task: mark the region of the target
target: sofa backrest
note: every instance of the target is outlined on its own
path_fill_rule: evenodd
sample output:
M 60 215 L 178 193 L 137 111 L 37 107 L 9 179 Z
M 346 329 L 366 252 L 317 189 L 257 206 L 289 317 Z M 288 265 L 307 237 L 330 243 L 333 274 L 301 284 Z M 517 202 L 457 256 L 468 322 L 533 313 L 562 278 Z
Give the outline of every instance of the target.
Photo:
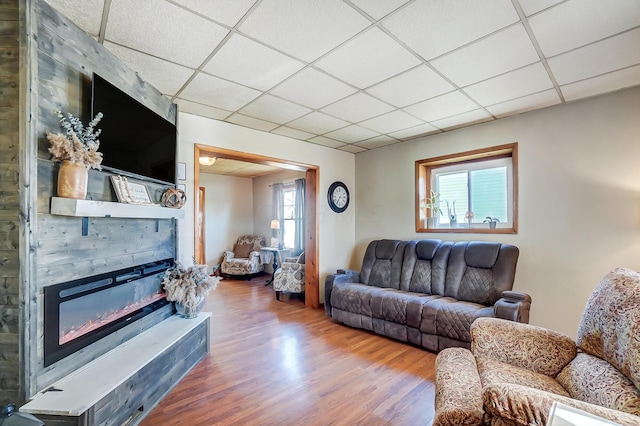
M 503 291 L 512 290 L 519 251 L 516 246 L 492 242 L 470 241 L 472 242 L 457 242 L 453 244 L 449 257 L 443 295 L 465 301 L 491 306 L 500 298 Z
M 427 239 L 429 240 L 411 241 L 407 242 L 404 252 L 404 260 L 400 285 L 400 290 L 428 294 L 436 294 L 440 295 L 444 294 L 445 280 L 449 255 L 453 243 L 449 241 L 445 242 L 435 239 Z
M 606 275 L 593 291 L 584 310 L 578 330 L 576 342 L 579 348 L 583 351 L 606 361 L 632 381 L 636 388 L 640 389 L 640 273 L 629 269 L 617 268 Z
M 404 248 L 407 242 L 398 240 L 375 240 L 369 244 L 365 253 L 360 274 L 360 282 L 367 285 L 382 287 L 387 287 L 396 289 L 400 289 L 400 280 L 403 262 Z

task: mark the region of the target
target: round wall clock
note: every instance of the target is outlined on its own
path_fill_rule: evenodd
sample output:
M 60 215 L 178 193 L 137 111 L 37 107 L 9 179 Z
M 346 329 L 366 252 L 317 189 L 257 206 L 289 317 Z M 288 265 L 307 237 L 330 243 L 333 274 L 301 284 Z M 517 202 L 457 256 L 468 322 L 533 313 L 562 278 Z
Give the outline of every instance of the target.
M 329 205 L 331 209 L 335 212 L 340 213 L 344 212 L 347 208 L 349 204 L 349 192 L 346 186 L 343 182 L 337 181 L 330 185 L 327 196 Z

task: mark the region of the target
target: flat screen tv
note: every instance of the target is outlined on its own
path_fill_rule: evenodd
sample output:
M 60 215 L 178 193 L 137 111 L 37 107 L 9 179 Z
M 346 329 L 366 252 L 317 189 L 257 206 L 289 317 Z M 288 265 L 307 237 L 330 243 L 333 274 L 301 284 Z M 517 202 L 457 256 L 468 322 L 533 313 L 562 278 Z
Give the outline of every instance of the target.
M 177 136 L 176 126 L 142 104 L 95 73 L 92 82 L 92 118 L 100 111 L 104 116 L 98 126 L 102 131 L 99 137 L 100 147 L 103 157 L 102 167 L 107 170 L 126 175 L 131 174 L 135 176 L 171 184 L 175 183 Z

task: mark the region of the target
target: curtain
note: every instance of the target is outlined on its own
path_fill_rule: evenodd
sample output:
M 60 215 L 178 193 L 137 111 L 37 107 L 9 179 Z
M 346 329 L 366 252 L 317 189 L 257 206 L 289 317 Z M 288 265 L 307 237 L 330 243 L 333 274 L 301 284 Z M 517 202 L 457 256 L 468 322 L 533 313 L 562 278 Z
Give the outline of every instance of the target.
M 297 256 L 305 250 L 305 218 L 306 214 L 305 201 L 305 188 L 306 182 L 304 178 L 295 180 L 295 226 L 294 249 L 294 254 Z
M 273 190 L 272 201 L 272 220 L 278 220 L 280 224 L 280 230 L 276 231 L 277 236 L 279 244 L 283 244 L 284 217 L 284 208 L 283 183 L 276 183 L 272 185 Z

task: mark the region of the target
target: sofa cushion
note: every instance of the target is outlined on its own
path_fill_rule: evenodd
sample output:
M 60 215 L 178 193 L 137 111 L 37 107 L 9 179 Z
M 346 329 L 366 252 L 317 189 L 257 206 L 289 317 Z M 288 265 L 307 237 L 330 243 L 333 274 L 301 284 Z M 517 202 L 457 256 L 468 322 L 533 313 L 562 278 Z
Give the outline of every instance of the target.
M 372 317 L 371 306 L 371 297 L 377 293 L 391 290 L 392 289 L 378 287 L 355 283 L 338 283 L 334 285 L 331 295 L 331 305 L 336 308 L 340 309 L 344 311 L 368 316 Z
M 492 385 L 505 383 L 514 384 L 530 387 L 547 392 L 565 396 L 570 396 L 568 392 L 553 378 L 544 374 L 538 373 L 526 368 L 516 366 L 496 360 L 488 358 L 475 356 L 481 381 L 483 387 Z
M 253 246 L 253 243 L 240 244 L 236 243 L 233 250 L 235 259 L 236 258 L 249 258 L 249 255 L 252 250 Z
M 403 253 L 406 242 L 398 240 L 378 240 L 370 243 L 366 250 L 360 275 L 361 283 L 378 287 L 385 287 L 399 289 L 401 273 L 403 264 Z
M 429 300 L 441 297 L 439 296 L 431 296 L 424 294 L 395 290 L 391 290 L 386 292 L 379 292 L 372 296 L 371 301 L 371 311 L 374 318 L 381 319 L 399 324 L 407 325 L 415 328 L 419 328 L 422 317 L 422 308 L 424 303 Z
M 492 270 L 478 267 L 467 267 L 462 278 L 457 297 L 459 300 L 487 305 L 491 305 L 490 299 L 492 280 Z
M 584 351 L 607 361 L 620 371 L 633 382 L 636 388 L 640 388 L 640 330 L 640 273 L 629 269 L 617 268 L 605 276 L 591 294 L 581 320 L 579 327 L 576 341 L 579 348 Z M 601 309 L 604 305 L 608 309 Z
M 502 244 L 493 242 L 469 242 L 466 247 L 465 254 L 465 261 L 468 266 L 478 268 L 492 268 L 496 263 Z
M 580 353 L 558 374 L 557 380 L 569 393 L 572 398 L 640 416 L 640 393 L 630 380 L 606 361 L 586 353 Z
M 425 302 L 423 309 L 420 330 L 425 333 L 432 334 L 470 343 L 471 339 L 469 329 L 474 320 L 480 316 L 486 315 L 490 314 L 483 305 L 468 302 L 458 301 L 457 299 L 449 297 L 442 297 Z

